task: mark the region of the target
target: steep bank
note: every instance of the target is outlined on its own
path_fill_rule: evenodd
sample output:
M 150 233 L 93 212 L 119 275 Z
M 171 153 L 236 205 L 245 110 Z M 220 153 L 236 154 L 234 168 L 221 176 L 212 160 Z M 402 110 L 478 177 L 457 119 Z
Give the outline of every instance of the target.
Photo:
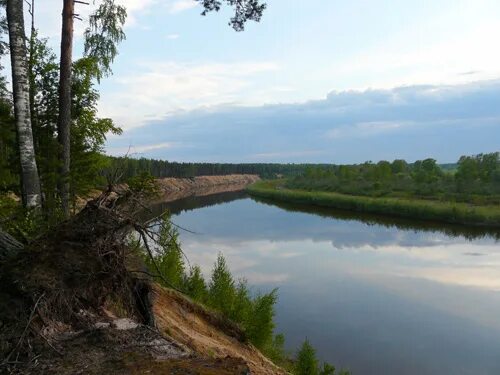
M 0 373 L 33 374 L 55 373 L 60 374 L 197 374 L 201 375 L 250 374 L 284 374 L 244 339 L 244 335 L 237 326 L 176 292 L 157 286 L 143 267 L 135 248 L 130 246 L 128 236 L 130 229 L 138 229 L 134 210 L 114 192 L 110 192 L 91 202 L 78 214 L 26 246 L 18 246 L 12 251 L 0 252 L 0 369 Z
M 278 201 L 341 209 L 359 212 L 387 215 L 397 217 L 443 222 L 454 224 L 500 228 L 500 207 L 495 205 L 481 206 L 462 203 L 434 201 L 420 199 L 376 198 L 327 192 L 285 189 L 279 181 L 262 181 L 247 187 L 249 194 L 259 197 Z
M 258 175 L 226 175 L 224 176 L 201 176 L 190 178 L 164 178 L 155 180 L 160 193 L 159 201 L 167 202 L 172 201 L 190 196 L 203 196 L 225 192 L 229 192 L 243 190 L 249 185 L 261 180 Z

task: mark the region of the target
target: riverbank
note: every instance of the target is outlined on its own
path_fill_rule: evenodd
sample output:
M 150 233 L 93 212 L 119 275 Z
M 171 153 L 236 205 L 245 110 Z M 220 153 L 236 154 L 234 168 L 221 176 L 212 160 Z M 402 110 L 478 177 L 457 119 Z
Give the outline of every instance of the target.
M 473 225 L 500 228 L 500 207 L 494 205 L 484 206 L 477 206 L 461 203 L 411 199 L 389 198 L 375 198 L 342 194 L 331 192 L 308 191 L 287 189 L 282 187 L 283 181 L 260 181 L 247 187 L 247 191 L 254 196 L 285 202 L 304 204 L 341 209 L 352 211 L 387 215 L 399 217 L 433 221 L 439 221 L 454 224 Z
M 0 273 L 0 320 L 2 327 L 0 334 L 0 373 L 38 374 L 43 373 L 73 374 L 78 370 L 91 374 L 127 374 L 158 373 L 214 375 L 252 373 L 266 375 L 285 374 L 248 341 L 246 334 L 240 327 L 214 310 L 208 309 L 176 291 L 161 286 L 153 280 L 157 278 L 145 269 L 137 248 L 128 239 L 129 230 L 143 230 L 140 223 L 134 221 L 129 205 L 119 203 L 119 192 L 104 193 L 69 220 L 54 227 L 34 242 L 24 245 L 0 231 L 0 265 L 5 272 Z
M 169 202 L 191 196 L 204 196 L 221 193 L 239 191 L 243 190 L 248 186 L 261 180 L 258 175 L 243 174 L 241 175 L 205 176 L 199 176 L 191 178 L 168 178 L 156 179 L 155 183 L 159 191 L 159 195 L 156 201 Z

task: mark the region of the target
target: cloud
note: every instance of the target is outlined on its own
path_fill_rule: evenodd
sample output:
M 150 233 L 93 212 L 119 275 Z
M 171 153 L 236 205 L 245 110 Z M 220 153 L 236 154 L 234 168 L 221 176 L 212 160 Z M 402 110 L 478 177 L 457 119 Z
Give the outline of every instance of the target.
M 272 71 L 275 65 L 262 63 L 238 65 L 224 64 L 183 67 L 170 65 L 154 68 L 150 74 L 124 83 L 127 88 L 116 101 L 116 109 L 125 113 L 134 113 L 135 106 L 153 109 L 161 104 L 165 108 L 181 107 L 181 111 L 170 111 L 168 115 L 145 121 L 145 127 L 127 130 L 122 138 L 127 142 L 131 139 L 140 144 L 163 142 L 176 142 L 182 146 L 173 149 L 152 151 L 146 154 L 152 157 L 191 161 L 264 162 L 361 162 L 372 160 L 403 158 L 410 160 L 434 157 L 443 162 L 456 161 L 460 155 L 496 151 L 500 149 L 498 138 L 500 130 L 500 80 L 483 81 L 458 85 L 421 85 L 372 90 L 332 92 L 325 99 L 302 103 L 247 106 L 220 103 L 238 102 L 240 91 L 250 92 L 253 88 L 249 78 L 258 72 Z M 144 92 L 144 87 L 148 87 L 150 93 L 142 97 L 136 92 Z M 115 139 L 109 145 L 116 147 L 123 140 Z M 204 107 L 208 102 L 214 105 Z
M 36 11 L 36 17 L 37 27 L 43 37 L 54 39 L 54 45 L 57 45 L 61 30 L 61 21 L 62 1 L 58 0 L 43 0 L 43 6 L 38 5 Z M 125 6 L 127 10 L 127 18 L 126 27 L 135 26 L 137 23 L 137 18 L 140 13 L 149 9 L 153 6 L 158 3 L 158 0 L 116 0 L 117 4 Z M 82 37 L 84 31 L 88 24 L 88 17 L 97 7 L 99 3 L 89 2 L 89 5 L 83 4 L 76 4 L 75 9 L 82 21 L 77 20 L 75 23 L 75 38 Z M 25 17 L 27 21 L 29 16 L 27 13 Z
M 170 40 L 175 40 L 179 38 L 181 36 L 178 34 L 169 34 L 165 37 Z
M 196 1 L 192 0 L 178 0 L 169 5 L 169 10 L 171 14 L 174 14 L 179 13 L 193 8 L 197 6 L 198 4 Z
M 190 110 L 204 106 L 211 106 L 240 101 L 249 97 L 258 97 L 255 86 L 252 80 L 256 75 L 269 73 L 279 68 L 274 62 L 207 63 L 203 64 L 182 64 L 174 62 L 165 62 L 161 63 L 139 63 L 128 76 L 122 75 L 118 78 L 114 78 L 114 90 L 103 96 L 100 105 L 100 113 L 104 116 L 110 117 L 126 128 L 130 128 L 144 124 L 148 120 L 162 118 L 166 115 L 176 112 Z

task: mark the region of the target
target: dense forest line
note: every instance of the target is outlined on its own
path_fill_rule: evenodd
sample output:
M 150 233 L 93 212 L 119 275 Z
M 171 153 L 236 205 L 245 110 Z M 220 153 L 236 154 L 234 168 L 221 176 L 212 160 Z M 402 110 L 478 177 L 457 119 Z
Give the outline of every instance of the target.
M 248 188 L 249 193 L 259 197 L 285 202 L 305 204 L 361 212 L 460 224 L 489 226 L 497 228 L 500 226 L 500 154 L 497 152 L 472 156 L 462 156 L 454 168 L 443 169 L 432 159 L 427 159 L 410 164 L 401 159 L 392 162 L 382 161 L 376 164 L 372 163 L 323 167 L 310 167 L 302 174 L 291 178 L 272 181 L 262 181 Z
M 304 172 L 308 167 L 312 166 L 320 168 L 326 166 L 326 164 L 291 164 L 269 163 L 201 163 L 177 162 L 145 158 L 110 157 L 109 162 L 109 171 L 119 170 L 125 179 L 127 179 L 145 173 L 149 174 L 157 178 L 172 177 L 186 178 L 198 176 L 207 176 L 237 174 L 256 174 L 263 178 L 274 178 L 282 176 L 295 176 Z
M 375 164 L 370 162 L 356 165 L 346 165 L 322 167 L 308 167 L 303 173 L 287 180 L 285 184 L 286 188 L 314 191 L 336 192 L 344 194 L 378 197 L 416 198 L 436 200 L 464 202 L 479 204 L 500 204 L 500 152 L 470 156 L 462 156 L 451 169 L 448 164 L 444 167 L 437 164 L 436 160 L 430 158 L 413 163 L 409 163 L 403 160 L 381 161 Z
M 328 170 L 332 168 L 339 168 L 340 165 L 325 163 L 220 163 L 198 162 L 179 162 L 149 158 L 109 157 L 107 167 L 105 169 L 106 173 L 111 173 L 112 171 L 119 170 L 121 175 L 125 180 L 146 173 L 157 178 L 171 177 L 184 178 L 188 178 L 198 176 L 207 176 L 237 174 L 256 174 L 263 178 L 297 177 L 304 175 L 306 171 L 317 170 Z M 439 167 L 446 172 L 452 172 L 456 171 L 458 164 L 454 163 L 439 164 Z M 356 167 L 356 165 L 344 165 L 348 167 Z

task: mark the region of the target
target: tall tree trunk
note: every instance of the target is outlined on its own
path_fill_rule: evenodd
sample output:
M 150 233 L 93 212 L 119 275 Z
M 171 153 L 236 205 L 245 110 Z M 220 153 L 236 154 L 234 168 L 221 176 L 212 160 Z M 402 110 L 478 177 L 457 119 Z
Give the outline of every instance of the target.
M 38 126 L 37 115 L 35 111 L 35 85 L 34 68 L 35 58 L 34 53 L 36 32 L 35 25 L 35 0 L 31 0 L 31 3 L 29 3 L 29 11 L 31 18 L 30 43 L 29 41 L 29 75 L 30 97 L 30 113 L 33 132 L 35 136 L 35 148 L 39 150 L 39 140 L 37 136 L 37 132 L 39 131 Z
M 61 150 L 61 179 L 59 187 L 59 193 L 61 198 L 63 211 L 66 217 L 69 217 L 70 169 L 70 142 L 71 120 L 71 80 L 72 58 L 73 32 L 74 0 L 64 0 L 62 19 L 61 50 L 59 93 L 58 138 Z
M 22 191 L 23 204 L 27 207 L 32 208 L 41 208 L 41 201 L 40 183 L 35 154 L 30 114 L 30 95 L 28 71 L 27 50 L 26 52 L 23 6 L 23 0 L 7 0 L 7 17 L 8 23 L 11 60 L 15 118 L 17 130 L 21 169 Z

